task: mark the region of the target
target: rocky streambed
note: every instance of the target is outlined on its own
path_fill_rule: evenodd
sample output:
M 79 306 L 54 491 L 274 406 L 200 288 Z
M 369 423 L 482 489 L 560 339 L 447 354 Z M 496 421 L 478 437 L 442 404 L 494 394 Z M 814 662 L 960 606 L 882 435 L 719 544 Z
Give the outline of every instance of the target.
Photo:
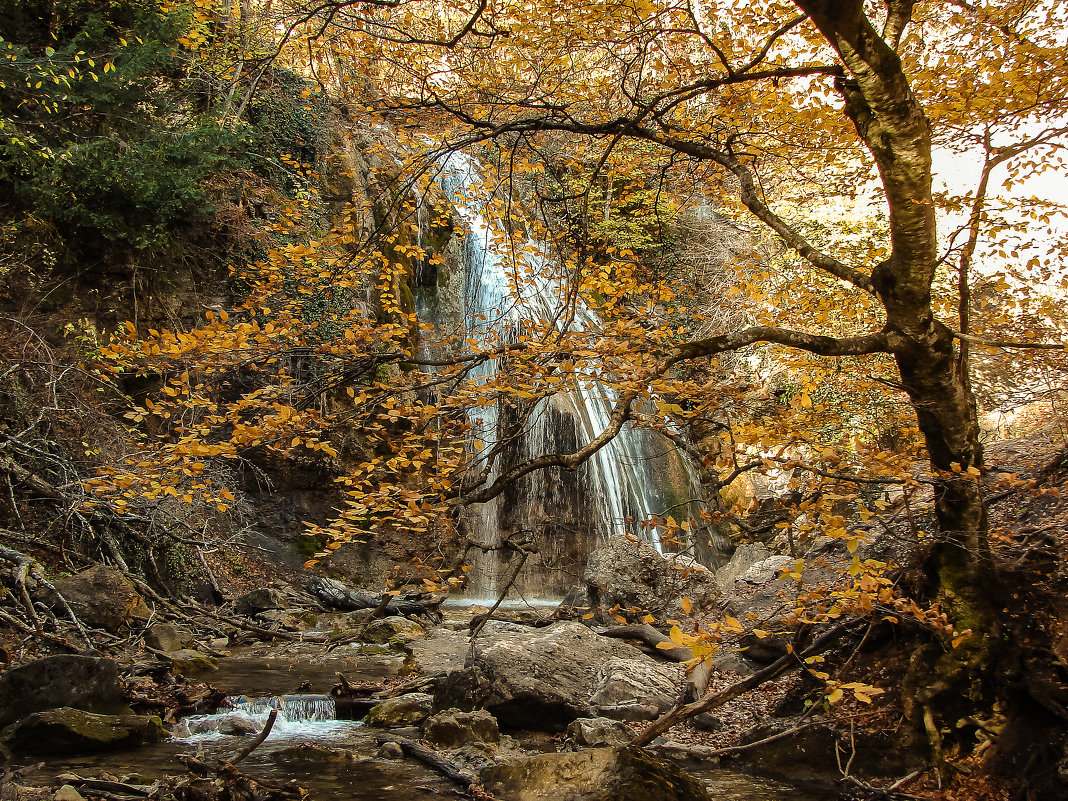
M 805 789 L 725 769 L 739 765 L 789 779 L 828 779 L 837 755 L 834 734 L 813 715 L 802 737 L 769 735 L 780 746 L 746 761 L 719 761 L 727 752 L 701 745 L 703 735 L 733 724 L 708 714 L 638 750 L 630 745 L 637 732 L 678 703 L 689 682 L 681 665 L 639 637 L 606 636 L 610 605 L 623 610 L 631 598 L 662 615 L 679 614 L 678 596 L 695 597 L 712 606 L 723 594 L 723 583 L 746 585 L 746 599 L 736 591 L 729 602 L 754 604 L 774 597 L 777 572 L 759 552 L 717 574 L 661 558 L 629 543 L 611 545 L 619 551 L 615 567 L 596 576 L 561 608 L 513 608 L 491 620 L 485 606 L 450 606 L 416 596 L 378 600 L 317 579 L 311 595 L 284 588 L 265 588 L 238 597 L 225 613 L 205 611 L 199 619 L 216 621 L 209 633 L 196 630 L 195 619 L 125 624 L 140 648 L 112 659 L 73 655 L 53 656 L 10 670 L 0 678 L 0 752 L 5 761 L 3 799 L 52 797 L 59 786 L 70 801 L 74 792 L 111 801 L 140 798 L 215 801 L 248 797 L 276 801 L 300 798 L 305 790 L 322 799 L 429 798 L 459 790 L 475 798 L 581 801 L 700 801 L 711 796 L 742 801 L 824 798 L 826 790 Z M 710 668 L 709 682 L 731 682 L 759 668 L 750 658 L 726 653 Z M 766 693 L 739 716 L 745 726 L 767 721 L 777 697 Z M 890 748 L 858 737 L 853 744 L 858 766 Z M 678 585 L 650 593 L 666 576 Z M 593 599 L 598 614 L 581 613 Z

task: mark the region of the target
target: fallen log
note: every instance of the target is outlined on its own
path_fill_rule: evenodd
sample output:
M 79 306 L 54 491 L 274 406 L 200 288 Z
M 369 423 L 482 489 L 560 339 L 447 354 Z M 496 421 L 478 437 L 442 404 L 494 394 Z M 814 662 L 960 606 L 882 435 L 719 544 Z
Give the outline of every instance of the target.
M 418 743 L 405 738 L 387 735 L 381 735 L 375 739 L 380 746 L 389 743 L 396 743 L 405 754 L 414 758 L 430 767 L 466 790 L 478 785 L 477 777 L 465 771 L 456 764 L 429 748 Z
M 723 690 L 687 704 L 680 704 L 660 717 L 638 734 L 631 743 L 636 746 L 645 746 L 672 727 L 696 715 L 720 706 L 774 678 L 791 668 L 805 666 L 804 658 L 821 653 L 828 648 L 842 636 L 860 623 L 867 623 L 864 619 L 854 618 L 837 625 L 820 636 L 807 648 L 799 654 L 790 653 L 750 676 L 729 686 Z
M 435 618 L 438 614 L 438 608 L 443 601 L 443 597 L 435 598 L 426 593 L 399 596 L 377 595 L 356 591 L 338 581 L 322 577 L 310 577 L 305 584 L 306 588 L 323 606 L 341 611 L 375 610 L 383 616 L 398 615 L 429 615 Z M 388 602 L 382 604 L 388 597 Z

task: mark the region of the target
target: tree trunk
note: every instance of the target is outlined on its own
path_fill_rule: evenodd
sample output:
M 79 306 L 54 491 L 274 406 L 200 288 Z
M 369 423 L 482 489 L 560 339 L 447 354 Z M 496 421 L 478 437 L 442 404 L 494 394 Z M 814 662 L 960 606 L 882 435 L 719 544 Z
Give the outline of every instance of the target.
M 937 655 L 934 666 L 921 659 L 914 660 L 912 682 L 918 685 L 915 699 L 905 699 L 914 723 L 924 707 L 944 707 L 943 719 L 955 713 L 961 700 L 976 701 L 983 692 L 979 674 L 996 658 L 991 648 L 998 638 L 997 593 L 989 551 L 987 516 L 979 482 L 982 458 L 975 399 L 955 357 L 952 332 L 932 316 L 931 287 L 937 265 L 936 221 L 932 199 L 931 139 L 929 122 L 910 87 L 898 56 L 870 23 L 861 0 L 795 0 L 837 52 L 850 76 L 835 82 L 846 103 L 844 109 L 876 161 L 888 203 L 892 247 L 891 256 L 872 271 L 872 283 L 887 312 L 886 331 L 897 335 L 896 361 L 936 473 L 935 504 L 938 532 L 926 567 L 938 601 L 958 630 L 972 629 L 973 635 L 962 648 Z M 911 9 L 911 3 L 898 4 L 903 28 Z

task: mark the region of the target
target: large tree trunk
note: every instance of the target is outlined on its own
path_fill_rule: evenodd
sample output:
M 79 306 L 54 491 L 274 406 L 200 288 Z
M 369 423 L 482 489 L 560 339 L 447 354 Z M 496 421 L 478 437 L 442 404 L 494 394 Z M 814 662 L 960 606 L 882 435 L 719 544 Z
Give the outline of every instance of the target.
M 987 516 L 978 477 L 983 464 L 975 400 L 955 356 L 952 332 L 932 316 L 931 287 L 937 265 L 936 221 L 932 199 L 931 135 L 928 120 L 910 87 L 898 56 L 872 25 L 860 0 L 795 0 L 838 53 L 850 76 L 837 82 L 847 113 L 877 163 L 888 204 L 892 246 L 891 257 L 873 270 L 872 283 L 887 312 L 886 329 L 905 344 L 894 349 L 902 383 L 912 402 L 937 478 L 935 490 L 938 531 L 927 567 L 938 600 L 958 630 L 971 629 L 974 635 L 960 648 L 927 660 L 915 660 L 913 675 L 916 693 L 905 703 L 916 723 L 927 707 L 943 708 L 943 719 L 957 712 L 961 702 L 990 701 L 974 697 L 983 693 L 980 675 L 995 657 L 992 648 L 998 638 L 996 585 L 989 557 Z M 911 12 L 912 2 L 889 3 L 890 13 L 899 15 L 895 28 L 903 28 Z

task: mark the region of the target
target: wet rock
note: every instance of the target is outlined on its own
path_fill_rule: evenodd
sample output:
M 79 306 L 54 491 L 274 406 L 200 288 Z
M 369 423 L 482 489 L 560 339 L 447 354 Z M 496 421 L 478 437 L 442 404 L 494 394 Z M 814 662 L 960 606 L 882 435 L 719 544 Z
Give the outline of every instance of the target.
M 590 696 L 594 688 L 599 667 L 612 658 L 652 660 L 627 643 L 598 636 L 579 622 L 561 621 L 545 628 L 535 629 L 494 621 L 487 625 L 479 639 L 479 648 L 471 667 L 448 674 L 438 689 L 438 709 L 453 705 L 464 710 L 483 705 L 495 716 L 503 727 L 562 731 L 571 720 L 588 715 Z
M 63 707 L 71 707 L 88 711 L 109 714 L 129 713 L 119 681 L 118 664 L 110 659 L 76 655 L 57 655 L 39 659 L 21 667 L 11 669 L 0 678 L 0 728 L 34 712 Z
M 244 715 L 233 713 L 201 718 L 192 718 L 185 721 L 187 729 L 191 735 L 202 734 L 217 732 L 221 734 L 233 736 L 245 736 L 257 734 L 262 727 L 257 725 Z
M 364 631 L 362 639 L 367 642 L 404 642 L 417 639 L 426 636 L 426 631 L 420 624 L 400 616 L 390 616 L 370 623 Z
M 702 784 L 674 765 L 657 759 L 638 748 L 601 748 L 572 753 L 543 754 L 506 760 L 482 770 L 479 775 L 486 790 L 496 796 L 514 801 L 711 801 L 708 792 Z
M 56 590 L 63 596 L 80 619 L 91 626 L 102 628 L 112 633 L 118 632 L 135 618 L 144 619 L 149 617 L 151 613 L 144 601 L 120 570 L 109 566 L 98 565 L 74 575 L 62 578 L 55 582 Z
M 166 739 L 167 734 L 158 717 L 130 715 L 101 715 L 67 707 L 30 714 L 0 732 L 0 739 L 14 754 L 57 755 L 117 750 Z
M 684 670 L 681 665 L 654 662 L 647 660 L 611 658 L 599 667 L 593 692 L 589 702 L 596 707 L 609 707 L 624 703 L 632 703 L 654 707 L 660 713 L 673 707 L 680 693 L 681 683 L 684 677 Z
M 622 722 L 605 718 L 580 718 L 570 723 L 567 729 L 567 734 L 576 746 L 587 747 L 613 747 L 627 745 L 633 738 L 633 732 Z
M 386 700 L 371 709 L 365 720 L 366 725 L 391 728 L 416 725 L 420 724 L 430 716 L 434 697 L 425 693 L 410 693 Z
M 177 651 L 167 653 L 166 657 L 171 661 L 171 670 L 175 673 L 187 676 L 217 670 L 217 661 L 212 657 L 192 649 L 182 649 Z
M 253 590 L 237 597 L 234 602 L 234 610 L 236 614 L 250 616 L 270 610 L 282 609 L 284 605 L 284 600 L 280 592 L 273 588 L 267 587 Z
M 498 743 L 500 739 L 497 721 L 491 714 L 483 710 L 467 712 L 456 709 L 450 709 L 430 717 L 424 724 L 424 739 L 438 747 L 446 749 L 454 749 L 473 742 Z
M 635 542 L 622 536 L 610 538 L 590 555 L 583 577 L 590 605 L 608 608 L 618 605 L 624 608 L 636 607 L 658 616 L 685 617 L 680 604 L 683 598 L 689 598 L 695 613 L 714 605 L 719 593 L 713 573 L 687 557 L 678 555 L 662 555 L 644 541 Z
M 178 628 L 168 623 L 155 623 L 144 633 L 144 641 L 146 646 L 160 651 L 169 652 L 181 650 L 185 645 L 188 638 L 183 637 Z
M 392 742 L 385 742 L 379 749 L 376 756 L 380 758 L 394 760 L 400 760 L 405 756 L 402 748 L 398 743 Z

